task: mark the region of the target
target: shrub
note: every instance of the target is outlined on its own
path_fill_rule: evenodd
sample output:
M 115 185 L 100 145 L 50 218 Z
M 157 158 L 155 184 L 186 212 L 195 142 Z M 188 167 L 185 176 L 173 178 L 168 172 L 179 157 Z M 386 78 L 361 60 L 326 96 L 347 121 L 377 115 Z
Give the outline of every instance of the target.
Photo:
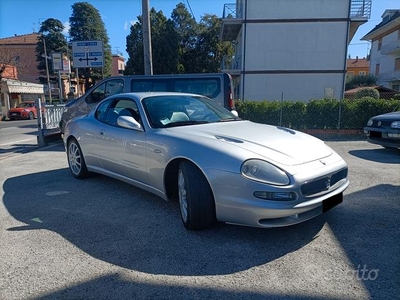
M 362 129 L 366 124 L 369 118 L 378 114 L 382 114 L 400 109 L 400 101 L 394 99 L 390 100 L 376 99 L 369 97 L 364 97 L 355 101 L 347 99 L 339 100 L 331 99 L 311 100 L 310 102 L 298 101 L 240 101 L 235 104 L 240 117 L 255 122 L 275 125 L 279 125 L 295 129 Z
M 376 89 L 369 87 L 365 87 L 356 92 L 355 97 L 357 99 L 359 99 L 365 97 L 371 97 L 375 99 L 379 99 L 379 93 Z

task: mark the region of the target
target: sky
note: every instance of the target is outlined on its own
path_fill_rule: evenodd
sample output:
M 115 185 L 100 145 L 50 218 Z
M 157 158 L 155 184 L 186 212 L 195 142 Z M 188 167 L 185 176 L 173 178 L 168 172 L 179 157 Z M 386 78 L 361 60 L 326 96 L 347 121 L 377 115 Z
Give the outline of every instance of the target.
M 40 23 L 49 18 L 59 19 L 68 29 L 68 20 L 72 13 L 72 5 L 77 2 L 88 2 L 94 6 L 99 12 L 105 25 L 110 41 L 110 45 L 113 53 L 119 53 L 128 58 L 126 51 L 126 37 L 130 31 L 130 25 L 136 21 L 142 10 L 142 0 L 58 0 L 0 0 L 0 38 L 10 37 L 16 34 L 19 35 L 27 34 L 38 31 L 40 27 Z M 169 18 L 173 10 L 179 2 L 184 3 L 188 10 L 194 15 L 195 19 L 199 22 L 201 17 L 205 14 L 214 14 L 222 18 L 224 4 L 229 3 L 235 3 L 235 0 L 149 0 L 149 8 L 153 7 L 158 11 L 162 10 L 165 16 Z M 368 22 L 361 26 L 352 40 L 347 53 L 353 58 L 357 56 L 360 58 L 366 57 L 370 49 L 370 42 L 360 40 L 363 36 L 381 22 L 381 16 L 386 9 L 400 9 L 400 2 L 395 6 L 395 0 L 372 0 L 372 8 L 371 17 Z

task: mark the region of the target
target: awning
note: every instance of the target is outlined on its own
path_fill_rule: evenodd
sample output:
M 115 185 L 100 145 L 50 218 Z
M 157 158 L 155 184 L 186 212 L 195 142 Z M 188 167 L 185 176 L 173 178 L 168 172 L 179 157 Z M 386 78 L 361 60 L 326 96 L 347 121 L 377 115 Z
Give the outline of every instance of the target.
M 2 79 L 1 86 L 1 92 L 4 93 L 8 93 L 29 94 L 44 94 L 44 85 L 42 84 L 33 83 L 21 81 L 10 79 Z

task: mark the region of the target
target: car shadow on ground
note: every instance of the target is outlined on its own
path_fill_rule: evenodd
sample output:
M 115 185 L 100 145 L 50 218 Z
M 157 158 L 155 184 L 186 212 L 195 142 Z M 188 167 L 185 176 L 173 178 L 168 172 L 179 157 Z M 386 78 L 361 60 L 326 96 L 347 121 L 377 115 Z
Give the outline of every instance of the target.
M 212 275 L 229 274 L 267 263 L 296 250 L 310 242 L 321 229 L 324 224 L 324 218 L 319 218 L 294 226 L 267 230 L 222 224 L 217 224 L 214 228 L 203 231 L 187 231 L 183 226 L 180 219 L 178 203 L 165 201 L 153 195 L 124 183 L 99 175 L 89 179 L 77 182 L 70 174 L 68 168 L 36 174 L 33 174 L 7 179 L 4 185 L 4 205 L 12 216 L 27 225 L 8 229 L 12 231 L 46 229 L 56 232 L 87 253 L 94 257 L 125 268 L 153 274 L 164 274 L 190 276 L 195 275 Z M 26 201 L 26 191 L 17 188 L 27 181 L 30 186 L 30 194 L 41 195 L 33 201 Z
M 349 276 L 356 276 L 368 290 L 372 298 L 388 299 L 399 292 L 399 246 L 400 187 L 383 184 L 346 195 L 344 203 L 325 214 L 302 224 L 283 228 L 261 229 L 219 224 L 212 229 L 203 231 L 186 231 L 179 218 L 178 203 L 166 202 L 155 196 L 124 183 L 100 175 L 77 183 L 66 168 L 42 173 L 31 174 L 7 179 L 3 186 L 4 194 L 3 203 L 13 217 L 27 225 L 6 229 L 12 231 L 46 229 L 57 233 L 91 256 L 106 262 L 128 269 L 153 274 L 188 276 L 224 275 L 242 271 L 271 262 L 285 255 L 298 250 L 313 241 L 324 226 L 328 226 L 351 263 L 350 270 L 333 270 L 326 266 L 320 266 L 315 280 L 342 280 Z M 248 292 L 230 294 L 229 290 L 222 289 L 173 286 L 166 284 L 147 284 L 124 279 L 117 275 L 109 275 L 56 292 L 48 297 L 86 295 L 91 299 L 93 289 L 113 298 L 117 287 L 122 299 L 129 295 L 136 296 L 143 292 L 147 295 L 170 298 L 179 289 L 203 298 L 219 295 L 223 298 L 261 298 L 267 295 Z M 30 183 L 30 194 L 40 195 L 32 201 L 26 201 L 26 191 L 18 188 Z M 295 297 L 267 294 L 270 299 L 300 299 Z M 379 199 L 379 203 L 372 200 Z
M 334 279 L 358 278 L 368 290 L 372 299 L 391 299 L 400 293 L 400 255 L 400 226 L 400 186 L 381 184 L 345 196 L 346 204 L 336 207 L 336 212 L 326 216 L 326 221 L 352 264 L 347 273 L 343 273 L 343 270 L 322 270 L 319 275 Z
M 362 159 L 381 163 L 396 164 L 400 164 L 400 150 L 396 149 L 390 149 L 381 148 L 377 149 L 367 149 L 353 150 L 349 151 L 349 154 Z

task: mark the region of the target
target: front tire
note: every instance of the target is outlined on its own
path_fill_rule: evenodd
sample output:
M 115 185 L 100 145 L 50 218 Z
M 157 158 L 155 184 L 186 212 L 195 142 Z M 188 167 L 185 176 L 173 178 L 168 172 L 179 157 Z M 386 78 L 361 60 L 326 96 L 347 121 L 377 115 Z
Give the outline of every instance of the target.
M 88 177 L 89 175 L 83 155 L 82 151 L 76 139 L 72 138 L 68 143 L 67 148 L 67 156 L 68 160 L 69 168 L 72 174 L 75 178 L 82 179 Z
M 28 117 L 29 120 L 33 120 L 34 118 L 34 113 L 33 112 L 29 112 Z
M 192 230 L 202 230 L 211 227 L 215 221 L 215 207 L 214 198 L 210 187 L 206 179 L 200 170 L 192 163 L 184 161 L 180 163 L 178 171 L 178 186 L 179 202 L 182 222 L 187 229 Z

